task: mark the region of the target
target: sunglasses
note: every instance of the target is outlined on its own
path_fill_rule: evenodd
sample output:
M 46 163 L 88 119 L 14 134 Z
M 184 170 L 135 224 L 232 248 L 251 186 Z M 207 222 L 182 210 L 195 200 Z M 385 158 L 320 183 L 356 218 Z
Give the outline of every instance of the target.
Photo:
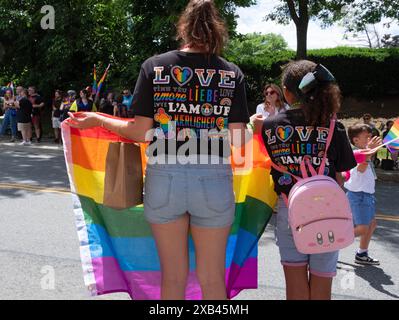
M 265 91 L 265 96 L 274 95 L 272 94 L 277 94 L 277 92 L 275 91 L 267 91 L 266 93 Z

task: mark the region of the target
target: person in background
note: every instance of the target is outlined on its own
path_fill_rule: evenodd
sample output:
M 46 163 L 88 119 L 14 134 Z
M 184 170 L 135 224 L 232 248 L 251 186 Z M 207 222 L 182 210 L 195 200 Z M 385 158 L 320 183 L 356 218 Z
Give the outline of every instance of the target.
M 371 114 L 367 113 L 363 115 L 363 123 L 371 128 L 372 132 L 372 137 L 380 137 L 381 135 L 380 131 L 377 128 L 376 124 L 374 123 L 373 123 Z M 378 158 L 378 154 L 374 154 L 371 158 L 371 161 L 374 163 L 375 167 L 378 167 L 380 163 L 380 161 Z
M 287 109 L 284 99 L 283 94 L 279 86 L 275 84 L 267 84 L 264 89 L 263 95 L 265 99 L 263 103 L 257 106 L 256 114 L 263 115 L 266 119 L 271 116 L 274 116 Z
M 32 104 L 28 98 L 28 94 L 27 90 L 21 87 L 19 92 L 20 98 L 17 104 L 17 115 L 18 129 L 21 133 L 23 142 L 19 145 L 31 145 L 32 131 L 32 120 L 31 116 L 33 109 Z
M 22 90 L 23 90 L 25 89 L 21 86 L 17 86 L 16 91 L 16 101 L 20 101 L 21 100 L 23 96 L 22 95 Z
M 32 121 L 35 131 L 37 144 L 41 142 L 42 134 L 42 126 L 41 117 L 42 111 L 45 105 L 44 101 L 41 96 L 37 94 L 36 89 L 33 85 L 28 88 L 29 98 L 30 102 L 31 102 L 33 107 L 32 116 Z
M 67 97 L 66 95 L 63 99 L 63 101 L 60 107 L 60 113 L 61 113 L 60 117 L 60 121 L 61 123 L 65 120 L 69 118 L 68 113 L 73 103 L 75 102 L 76 98 L 76 91 L 72 90 L 69 90 L 67 93 Z
M 100 103 L 100 112 L 111 115 L 114 115 L 114 110 L 117 104 L 115 100 L 114 99 L 114 94 L 113 92 L 109 92 L 107 95 L 106 99 L 102 99 Z
M 364 114 L 362 118 L 364 123 L 365 124 L 371 127 L 371 129 L 377 128 L 376 127 L 376 125 L 372 122 L 372 118 L 371 114 L 367 113 L 365 114 Z
M 12 136 L 10 142 L 15 142 L 17 137 L 17 130 L 16 107 L 16 100 L 11 89 L 7 89 L 4 96 L 3 101 L 3 110 L 5 115 L 4 118 L 0 133 L 0 136 L 5 136 L 7 128 L 11 126 L 11 132 Z
M 129 118 L 133 118 L 134 117 L 134 113 L 132 109 L 133 95 L 132 95 L 130 90 L 128 89 L 124 89 L 123 92 L 123 99 L 122 104 L 126 106 L 127 110 L 127 115 Z
M 77 100 L 73 102 L 70 108 L 69 112 L 73 113 L 76 112 L 97 112 L 97 109 L 95 104 L 91 98 L 90 92 L 88 90 L 84 89 L 80 91 L 80 96 Z
M 61 111 L 60 109 L 63 102 L 63 98 L 64 94 L 59 90 L 56 90 L 55 93 L 52 105 L 52 126 L 54 130 L 54 134 L 55 138 L 54 142 L 58 144 L 59 143 L 61 142 L 61 131 L 60 133 L 61 124 L 60 119 L 61 115 Z
M 127 110 L 127 106 L 123 104 L 123 96 L 121 95 L 119 95 L 116 100 L 116 105 L 114 109 L 114 116 L 122 118 L 128 118 Z
M 388 134 L 392 128 L 394 124 L 394 121 L 390 120 L 386 123 L 386 129 L 383 133 L 382 138 L 385 139 L 385 138 Z M 393 151 L 395 152 L 391 152 L 391 155 L 392 159 L 395 163 L 395 167 L 397 167 L 398 163 L 398 159 L 399 151 Z M 389 152 L 387 148 L 387 158 L 388 156 L 388 152 Z

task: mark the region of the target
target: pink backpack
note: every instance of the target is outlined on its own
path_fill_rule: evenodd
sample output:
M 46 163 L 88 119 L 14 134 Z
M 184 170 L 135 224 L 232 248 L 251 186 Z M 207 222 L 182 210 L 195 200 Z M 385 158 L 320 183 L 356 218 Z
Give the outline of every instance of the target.
M 331 143 L 336 121 L 336 115 L 331 122 L 329 135 L 327 141 L 326 150 L 318 174 L 308 159 L 303 160 L 300 166 L 303 179 L 295 176 L 272 163 L 273 168 L 283 173 L 292 175 L 298 182 L 291 189 L 288 199 L 284 194 L 283 196 L 289 211 L 288 218 L 289 224 L 292 231 L 295 244 L 298 251 L 304 254 L 317 254 L 335 251 L 348 247 L 354 242 L 354 231 L 353 220 L 349 201 L 345 193 L 335 180 L 330 177 L 324 175 L 328 149 Z M 307 166 L 311 175 L 309 178 L 306 168 Z

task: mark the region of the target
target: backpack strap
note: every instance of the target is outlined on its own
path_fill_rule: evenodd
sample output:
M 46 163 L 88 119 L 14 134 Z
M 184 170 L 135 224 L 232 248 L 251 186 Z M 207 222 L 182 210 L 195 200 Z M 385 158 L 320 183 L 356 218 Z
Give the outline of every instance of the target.
M 303 178 L 307 178 L 309 177 L 308 173 L 306 169 L 306 167 L 308 168 L 312 176 L 314 176 L 318 175 L 318 174 L 314 168 L 311 162 L 308 158 L 305 158 L 301 163 L 300 168 L 302 175 Z
M 288 209 L 289 203 L 288 198 L 286 194 L 282 193 L 281 192 L 281 196 L 283 200 L 287 207 Z
M 329 133 L 327 140 L 325 152 L 323 158 L 321 165 L 319 169 L 319 175 L 324 175 L 325 168 L 327 157 L 328 151 L 331 144 L 334 132 L 337 119 L 337 114 L 335 113 L 332 118 L 330 122 L 330 126 Z
M 275 170 L 285 174 L 287 174 L 291 176 L 298 181 L 302 180 L 302 178 L 296 176 L 291 173 L 285 169 L 278 166 L 274 163 L 272 162 L 274 161 L 271 161 L 271 165 Z

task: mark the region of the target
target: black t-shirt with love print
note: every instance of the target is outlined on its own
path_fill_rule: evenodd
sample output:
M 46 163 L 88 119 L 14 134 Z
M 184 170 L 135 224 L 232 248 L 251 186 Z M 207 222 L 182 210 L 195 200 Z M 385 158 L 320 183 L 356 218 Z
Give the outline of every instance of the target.
M 135 90 L 132 107 L 136 116 L 142 116 L 154 119 L 154 134 L 153 145 L 157 142 L 156 150 L 152 154 L 178 154 L 191 155 L 195 154 L 216 155 L 223 157 L 230 156 L 230 146 L 228 142 L 228 124 L 233 123 L 249 123 L 249 117 L 246 98 L 244 76 L 238 67 L 215 55 L 208 56 L 198 53 L 190 53 L 179 51 L 172 51 L 148 59 L 142 66 Z
M 302 110 L 298 109 L 285 111 L 274 117 L 268 118 L 264 123 L 262 131 L 262 137 L 270 157 L 275 164 L 284 166 L 288 171 L 297 176 L 301 177 L 300 168 L 300 164 L 306 157 L 310 160 L 314 168 L 319 168 L 322 162 L 329 132 L 329 128 L 318 126 L 310 126 L 306 124 L 305 118 Z M 336 173 L 349 171 L 357 165 L 345 128 L 342 123 L 337 122 L 335 128 L 331 144 L 328 150 L 325 174 L 336 180 Z M 297 181 L 290 176 L 273 169 L 271 173 L 275 184 L 275 191 L 279 194 L 283 193 L 288 195 L 292 187 Z

